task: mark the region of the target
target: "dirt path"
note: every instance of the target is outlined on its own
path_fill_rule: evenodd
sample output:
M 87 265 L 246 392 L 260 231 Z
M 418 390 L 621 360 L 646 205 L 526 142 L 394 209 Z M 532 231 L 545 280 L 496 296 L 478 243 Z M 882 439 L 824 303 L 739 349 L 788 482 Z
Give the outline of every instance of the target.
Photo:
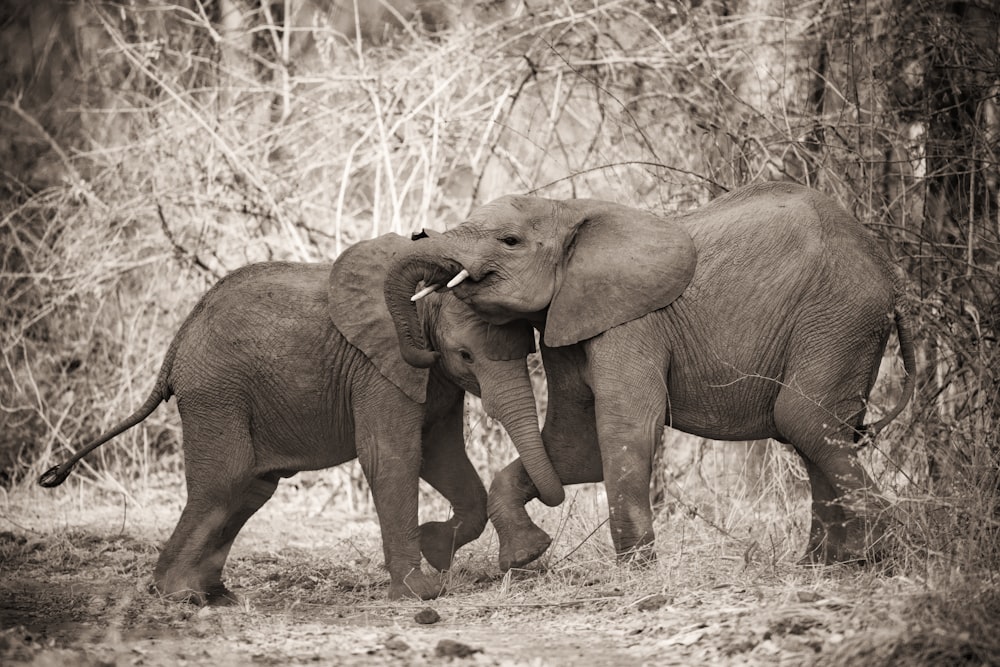
M 237 607 L 201 609 L 158 599 L 146 591 L 158 546 L 170 531 L 181 506 L 176 482 L 131 503 L 111 494 L 80 490 L 50 494 L 29 488 L 6 498 L 0 548 L 0 662 L 45 665 L 239 665 L 254 664 L 421 665 L 455 661 L 485 665 L 919 664 L 883 660 L 890 653 L 911 657 L 931 646 L 938 655 L 976 656 L 983 643 L 977 629 L 941 626 L 939 617 L 920 609 L 935 609 L 925 586 L 910 578 L 849 569 L 804 570 L 786 558 L 776 561 L 716 535 L 713 542 L 689 540 L 662 545 L 659 564 L 642 572 L 616 566 L 600 529 L 584 548 L 563 537 L 563 554 L 548 561 L 548 567 L 500 576 L 495 567 L 495 540 L 489 533 L 460 556 L 446 596 L 431 602 L 388 603 L 377 528 L 372 516 L 331 512 L 318 497 L 282 492 L 245 528 L 225 570 L 228 584 L 244 598 Z M 429 607 L 441 617 L 435 624 L 420 624 L 414 617 Z M 1000 617 L 1000 596 L 993 592 L 982 612 Z

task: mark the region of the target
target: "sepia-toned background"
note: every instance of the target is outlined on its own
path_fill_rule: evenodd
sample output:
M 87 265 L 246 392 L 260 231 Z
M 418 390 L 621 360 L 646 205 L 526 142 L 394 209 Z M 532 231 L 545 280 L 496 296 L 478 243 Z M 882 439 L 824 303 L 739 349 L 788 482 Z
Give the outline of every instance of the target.
M 8 499 L 27 493 L 36 475 L 140 405 L 151 387 L 170 339 L 201 294 L 220 277 L 249 261 L 328 261 L 359 238 L 455 226 L 475 206 L 506 193 L 602 198 L 666 213 L 695 207 L 730 189 L 760 179 L 794 180 L 830 194 L 874 232 L 909 275 L 920 371 L 915 400 L 863 456 L 896 505 L 893 562 L 904 575 L 927 582 L 944 571 L 977 580 L 1000 565 L 1000 16 L 993 1 L 879 0 L 515 0 L 447 2 L 412 0 L 187 0 L 158 3 L 18 0 L 0 7 L 0 479 Z M 805 474 L 795 456 L 777 443 L 714 443 L 668 431 L 652 492 L 663 518 L 686 517 L 751 555 L 762 548 L 787 561 L 798 557 L 808 525 Z M 137 494 L 164 482 L 180 485 L 180 423 L 172 403 L 91 457 L 72 479 L 77 491 Z M 469 398 L 467 449 L 486 481 L 515 455 L 504 435 Z M 321 503 L 372 513 L 359 467 L 297 476 L 292 484 L 323 487 Z M 893 404 L 903 383 L 893 340 L 868 414 L 875 416 Z M 537 397 L 544 413 L 544 372 L 533 358 Z M 602 490 L 584 490 L 599 514 Z

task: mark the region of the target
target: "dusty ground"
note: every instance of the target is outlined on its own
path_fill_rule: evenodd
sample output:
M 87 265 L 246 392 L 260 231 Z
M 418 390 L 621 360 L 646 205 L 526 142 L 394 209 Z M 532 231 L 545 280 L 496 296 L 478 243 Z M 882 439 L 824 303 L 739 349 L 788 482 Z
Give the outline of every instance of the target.
M 286 484 L 237 539 L 225 573 L 228 585 L 244 597 L 241 605 L 228 608 L 199 608 L 158 599 L 146 590 L 158 550 L 179 515 L 183 494 L 179 478 L 168 477 L 148 483 L 144 492 L 129 496 L 79 481 L 51 491 L 27 486 L 0 498 L 0 662 L 45 665 L 150 665 L 255 664 L 420 665 L 450 661 L 487 665 L 792 664 L 992 664 L 987 634 L 1000 615 L 1000 596 L 995 585 L 970 591 L 961 604 L 982 606 L 982 623 L 948 622 L 937 594 L 920 578 L 854 569 L 809 569 L 794 565 L 795 545 L 728 536 L 706 529 L 698 519 L 671 517 L 659 528 L 660 563 L 646 571 L 615 566 L 597 501 L 585 499 L 549 517 L 551 531 L 558 534 L 551 556 L 537 568 L 501 577 L 495 566 L 495 537 L 489 532 L 461 553 L 446 596 L 430 602 L 389 603 L 376 522 L 363 506 L 352 512 L 330 507 L 328 488 Z M 414 618 L 428 606 L 441 617 L 435 624 L 419 624 Z

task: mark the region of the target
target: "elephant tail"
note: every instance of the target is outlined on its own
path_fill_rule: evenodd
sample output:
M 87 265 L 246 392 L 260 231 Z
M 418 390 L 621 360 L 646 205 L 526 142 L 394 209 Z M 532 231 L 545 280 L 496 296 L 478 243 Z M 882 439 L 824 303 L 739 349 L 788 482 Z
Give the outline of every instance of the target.
M 866 433 L 872 437 L 876 435 L 901 413 L 914 394 L 916 377 L 916 366 L 914 348 L 908 310 L 904 307 L 897 305 L 894 314 L 897 336 L 904 367 L 905 376 L 902 394 L 894 407 L 882 418 L 873 424 L 865 425 L 864 429 Z
M 173 392 L 170 387 L 169 377 L 175 355 L 176 339 L 169 348 L 153 389 L 143 404 L 129 416 L 87 444 L 73 455 L 65 462 L 46 471 L 39 477 L 38 482 L 41 486 L 49 488 L 57 486 L 63 483 L 77 463 L 92 451 L 117 436 L 145 420 L 161 403 L 169 399 Z

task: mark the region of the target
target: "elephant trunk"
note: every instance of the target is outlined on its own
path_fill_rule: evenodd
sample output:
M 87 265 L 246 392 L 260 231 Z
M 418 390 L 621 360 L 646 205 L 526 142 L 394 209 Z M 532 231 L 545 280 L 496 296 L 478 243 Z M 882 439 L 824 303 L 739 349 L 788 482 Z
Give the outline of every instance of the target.
M 538 423 L 538 415 L 525 359 L 500 362 L 508 367 L 506 381 L 496 382 L 497 378 L 480 378 L 483 406 L 488 415 L 497 420 L 504 426 L 520 457 L 523 465 L 539 493 L 539 497 L 547 506 L 556 506 L 564 500 L 565 494 L 562 484 L 544 447 Z
M 417 311 L 417 304 L 410 300 L 421 280 L 427 285 L 435 284 L 442 285 L 462 269 L 461 265 L 446 258 L 441 251 L 438 239 L 425 239 L 415 242 L 419 247 L 397 259 L 388 268 L 384 284 L 384 299 L 395 326 L 402 356 L 410 364 L 417 367 L 426 368 L 433 364 L 437 356 L 426 344 Z

